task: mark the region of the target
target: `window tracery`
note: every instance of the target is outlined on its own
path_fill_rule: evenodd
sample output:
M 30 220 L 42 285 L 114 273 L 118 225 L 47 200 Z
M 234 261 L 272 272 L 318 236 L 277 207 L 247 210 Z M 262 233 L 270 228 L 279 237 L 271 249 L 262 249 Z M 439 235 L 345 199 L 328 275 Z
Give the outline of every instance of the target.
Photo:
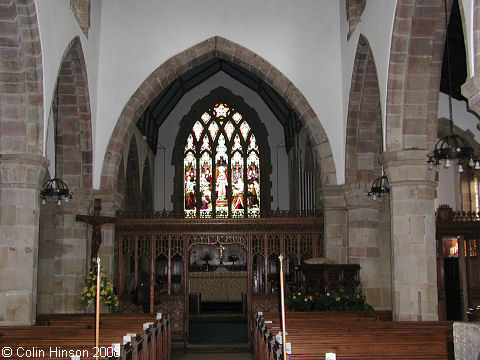
M 207 111 L 203 112 L 186 136 L 183 154 L 184 195 L 183 210 L 186 217 L 214 217 L 218 218 L 235 217 L 258 217 L 260 213 L 260 150 L 253 129 L 246 119 L 241 114 L 226 103 L 218 103 Z

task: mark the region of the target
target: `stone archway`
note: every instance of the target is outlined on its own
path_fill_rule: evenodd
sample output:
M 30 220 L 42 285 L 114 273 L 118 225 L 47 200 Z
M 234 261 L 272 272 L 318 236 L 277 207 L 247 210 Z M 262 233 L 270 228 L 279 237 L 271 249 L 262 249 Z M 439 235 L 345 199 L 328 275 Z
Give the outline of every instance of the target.
M 379 91 L 377 73 L 374 58 L 367 39 L 360 34 L 355 58 L 350 91 L 346 135 L 346 154 L 345 181 L 346 185 L 358 182 L 371 182 L 377 177 L 381 175 L 381 167 L 377 160 L 379 155 L 383 152 L 382 129 Z
M 0 325 L 21 324 L 31 324 L 35 322 L 36 314 L 36 281 L 37 277 L 36 256 L 38 249 L 38 230 L 39 190 L 46 171 L 47 162 L 43 156 L 43 110 L 42 59 L 36 9 L 34 0 L 13 0 L 8 2 L 2 2 L 0 16 L 0 38 L 3 48 L 2 52 L 8 60 L 3 61 L 0 69 L 1 79 L 0 101 L 1 105 L 0 118 L 0 204 L 2 214 L 10 214 L 6 216 L 0 216 L 0 250 L 5 255 L 0 260 L 3 278 L 11 280 L 8 286 L 0 289 Z M 16 281 L 18 274 L 22 274 L 22 281 Z
M 437 110 L 445 34 L 444 5 L 442 1 L 431 2 L 400 0 L 397 3 L 392 36 L 388 78 L 386 118 L 386 151 L 383 155 L 383 162 L 389 179 L 392 223 L 391 248 L 393 261 L 392 266 L 392 298 L 394 320 L 438 320 L 436 264 L 434 190 L 435 186 L 434 172 L 428 170 L 426 153 L 435 146 L 437 135 Z
M 92 131 L 90 107 L 89 93 L 85 62 L 82 48 L 79 37 L 75 37 L 68 46 L 61 63 L 54 98 L 58 96 L 58 113 L 56 117 L 57 125 L 57 142 L 56 146 L 57 160 L 56 168 L 57 172 L 74 191 L 78 189 L 90 189 L 92 185 Z
M 389 208 L 388 196 L 381 197 L 379 202 L 372 202 L 367 198 L 365 189 L 378 177 L 382 175 L 382 169 L 378 159 L 383 151 L 383 137 L 378 80 L 374 57 L 368 41 L 364 36 L 360 34 L 355 58 L 350 90 L 346 135 L 346 182 L 343 188 L 346 200 L 347 216 L 347 244 L 348 262 L 361 264 L 361 280 L 368 302 L 377 309 L 391 309 L 390 268 L 390 234 L 389 230 L 390 212 L 385 210 Z
M 65 181 L 74 195 L 74 199 L 68 207 L 57 205 L 55 201 L 41 206 L 40 241 L 38 276 L 38 312 L 45 313 L 78 311 L 78 295 L 81 291 L 80 287 L 86 271 L 89 233 L 91 229 L 85 224 L 75 220 L 76 214 L 88 213 L 93 203 L 91 191 L 92 177 L 92 134 L 89 93 L 85 62 L 79 37 L 75 37 L 66 48 L 60 65 L 52 102 L 53 128 L 49 129 L 55 142 L 55 154 L 48 154 L 51 160 L 55 159 L 55 175 Z M 51 232 L 51 218 L 43 216 L 45 212 L 55 217 L 55 233 Z M 54 251 L 59 248 L 67 248 L 70 250 L 60 253 Z
M 116 189 L 117 174 L 124 149 L 129 142 L 133 134 L 135 125 L 147 106 L 155 97 L 178 77 L 195 67 L 213 58 L 220 58 L 225 59 L 250 71 L 255 74 L 280 94 L 298 115 L 310 138 L 321 169 L 320 178 L 322 184 L 336 184 L 336 172 L 329 141 L 319 119 L 300 91 L 280 72 L 264 59 L 251 51 L 235 43 L 221 37 L 216 36 L 208 39 L 172 57 L 155 70 L 139 87 L 126 104 L 118 120 L 108 144 L 102 169 L 101 184 L 101 190 L 112 190 Z

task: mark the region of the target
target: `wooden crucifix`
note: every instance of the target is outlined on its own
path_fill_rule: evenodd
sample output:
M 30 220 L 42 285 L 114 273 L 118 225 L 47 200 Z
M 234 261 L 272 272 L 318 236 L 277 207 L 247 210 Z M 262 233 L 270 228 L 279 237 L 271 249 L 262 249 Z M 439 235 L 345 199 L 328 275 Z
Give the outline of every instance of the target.
M 101 225 L 108 223 L 115 223 L 115 217 L 104 216 L 100 216 L 101 206 L 101 199 L 96 198 L 94 201 L 94 215 L 76 215 L 76 221 L 81 221 L 93 225 L 92 238 L 91 254 L 90 259 L 96 259 L 97 255 L 101 242 Z

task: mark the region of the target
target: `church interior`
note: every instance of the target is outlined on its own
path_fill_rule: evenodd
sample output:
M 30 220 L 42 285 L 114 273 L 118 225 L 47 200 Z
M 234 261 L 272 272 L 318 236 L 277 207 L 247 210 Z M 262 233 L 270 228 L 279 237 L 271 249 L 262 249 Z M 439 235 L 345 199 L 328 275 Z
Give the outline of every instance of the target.
M 472 359 L 480 355 L 479 344 L 458 348 L 454 341 L 480 337 L 480 262 L 478 255 L 480 232 L 480 0 L 247 0 L 243 1 L 131 0 L 0 0 L 0 345 L 4 350 L 12 341 L 38 351 L 28 356 L 43 359 L 47 333 L 56 334 L 60 349 L 63 333 L 78 327 L 78 340 L 68 345 L 86 350 L 97 311 L 104 339 L 133 332 L 129 356 L 153 360 L 210 358 L 222 351 L 247 359 L 281 359 L 291 343 L 290 358 L 360 358 L 419 358 L 407 352 L 427 348 L 438 351 L 427 358 Z M 358 347 L 349 332 L 352 321 L 364 324 L 366 343 L 373 346 Z M 342 345 L 324 339 L 333 327 L 342 333 Z M 94 290 L 102 286 L 102 305 L 95 304 Z M 275 337 L 280 328 L 291 335 L 279 340 Z M 314 351 L 308 347 L 310 335 L 319 346 Z M 287 307 L 287 328 L 279 319 Z

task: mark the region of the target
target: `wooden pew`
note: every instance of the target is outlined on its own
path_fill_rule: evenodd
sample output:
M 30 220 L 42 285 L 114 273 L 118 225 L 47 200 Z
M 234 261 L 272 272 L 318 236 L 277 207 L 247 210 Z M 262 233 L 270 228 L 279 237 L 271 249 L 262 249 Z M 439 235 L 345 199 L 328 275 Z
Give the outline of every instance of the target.
M 121 352 L 119 357 L 124 360 L 169 360 L 171 355 L 170 349 L 171 337 L 170 321 L 169 317 L 158 320 L 151 314 L 102 314 L 100 322 L 100 340 L 99 349 L 95 349 L 95 316 L 91 314 L 54 314 L 50 315 L 38 315 L 37 325 L 31 326 L 18 326 L 0 327 L 0 348 L 9 347 L 13 349 L 11 359 L 23 358 L 27 357 L 33 359 L 49 359 L 68 358 L 72 355 L 80 355 L 81 359 L 93 359 L 96 351 L 101 358 L 114 356 L 110 346 L 114 343 L 120 343 Z M 127 333 L 134 333 L 137 335 L 127 344 L 123 346 L 123 336 Z M 143 323 L 149 323 L 149 325 L 143 328 Z
M 292 352 L 288 359 L 314 359 L 325 358 L 325 352 L 335 352 L 338 359 L 453 359 L 453 339 L 451 322 L 404 322 L 380 321 L 387 316 L 376 316 L 367 312 L 307 312 L 286 312 L 287 343 L 291 343 Z M 280 315 L 276 313 L 263 313 L 254 317 L 254 359 L 282 359 L 282 346 L 276 341 L 275 336 L 281 329 Z

